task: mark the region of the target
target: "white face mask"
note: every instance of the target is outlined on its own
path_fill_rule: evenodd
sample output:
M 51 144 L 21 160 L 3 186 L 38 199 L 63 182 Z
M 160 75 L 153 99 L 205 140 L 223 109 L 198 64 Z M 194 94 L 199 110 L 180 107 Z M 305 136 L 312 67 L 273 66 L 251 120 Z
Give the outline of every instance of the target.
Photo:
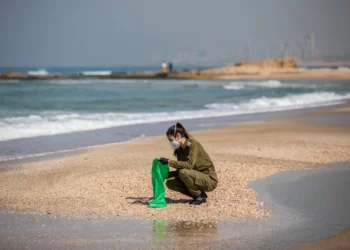
M 172 141 L 170 141 L 170 146 L 173 150 L 177 150 L 180 146 L 180 142 L 185 138 L 181 138 L 179 141 L 175 141 L 176 137 L 176 126 L 175 124 L 174 135 L 174 140 Z
M 185 138 L 182 138 L 178 141 L 170 141 L 170 146 L 173 150 L 177 150 L 180 146 L 180 142 Z

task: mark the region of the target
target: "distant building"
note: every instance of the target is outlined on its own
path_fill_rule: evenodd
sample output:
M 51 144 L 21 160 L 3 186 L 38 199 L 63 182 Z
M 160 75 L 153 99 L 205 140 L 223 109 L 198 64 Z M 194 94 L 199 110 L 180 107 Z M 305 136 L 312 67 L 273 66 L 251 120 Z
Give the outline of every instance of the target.
M 274 45 L 270 47 L 270 48 L 267 52 L 267 58 L 273 58 L 280 57 L 281 50 L 280 49 L 278 45 L 276 44 L 274 44 Z
M 303 60 L 306 60 L 305 51 L 304 43 L 302 42 L 297 42 L 298 53 L 296 53 L 297 57 Z
M 171 72 L 173 71 L 173 66 L 172 62 L 169 62 L 167 66 L 168 66 L 168 71 Z
M 286 43 L 282 45 L 282 48 L 281 57 L 288 57 L 292 56 L 291 50 L 290 49 L 290 45 Z
M 306 34 L 304 37 L 304 54 L 305 60 L 310 60 L 315 59 L 316 55 L 315 38 L 313 33 L 309 34 Z
M 244 44 L 243 53 L 243 57 L 245 61 L 248 61 L 252 59 L 251 56 L 251 45 L 249 41 Z

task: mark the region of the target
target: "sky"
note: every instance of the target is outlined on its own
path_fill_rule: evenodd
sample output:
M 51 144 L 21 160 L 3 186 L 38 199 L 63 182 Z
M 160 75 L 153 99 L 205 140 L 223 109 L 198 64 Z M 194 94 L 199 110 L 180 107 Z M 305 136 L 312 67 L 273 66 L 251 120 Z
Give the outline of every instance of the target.
M 215 59 L 229 55 L 234 59 L 248 40 L 255 52 L 262 53 L 272 47 L 278 47 L 282 43 L 295 43 L 302 40 L 306 33 L 314 32 L 316 47 L 320 52 L 330 54 L 342 54 L 350 52 L 350 0 L 344 0 L 230 0 L 137 0 L 0 0 L 0 67 L 15 66 L 105 66 L 146 65 L 152 63 L 152 58 L 170 58 L 182 53 L 186 54 L 199 51 L 207 57 Z

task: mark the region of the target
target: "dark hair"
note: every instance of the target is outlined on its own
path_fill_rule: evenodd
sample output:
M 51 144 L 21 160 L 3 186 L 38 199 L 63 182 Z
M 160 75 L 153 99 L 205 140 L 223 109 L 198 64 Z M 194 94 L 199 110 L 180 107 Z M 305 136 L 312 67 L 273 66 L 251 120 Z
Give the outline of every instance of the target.
M 174 134 L 180 133 L 181 135 L 182 136 L 186 138 L 187 139 L 193 138 L 192 137 L 186 130 L 181 123 L 175 123 L 177 124 L 172 126 L 167 130 L 166 135 L 167 136 L 172 136 L 170 135 L 174 136 Z M 175 130 L 176 128 L 176 132 Z

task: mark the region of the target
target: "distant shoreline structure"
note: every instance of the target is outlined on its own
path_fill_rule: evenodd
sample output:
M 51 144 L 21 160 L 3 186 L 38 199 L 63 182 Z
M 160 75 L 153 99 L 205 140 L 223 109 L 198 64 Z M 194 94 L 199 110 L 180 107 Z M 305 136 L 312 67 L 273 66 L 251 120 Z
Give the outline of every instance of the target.
M 332 62 L 316 61 L 307 62 L 301 61 L 302 62 L 298 62 L 298 66 L 305 67 L 350 67 L 350 61 L 336 61 Z
M 350 80 L 350 62 L 348 62 L 349 67 L 345 64 L 340 64 L 336 65 L 327 63 L 317 62 L 311 64 L 304 62 L 298 64 L 296 58 L 290 57 L 285 58 L 279 58 L 256 61 L 245 61 L 217 68 L 208 68 L 186 69 L 165 72 L 160 67 L 159 71 L 146 71 L 124 72 L 114 72 L 110 70 L 101 70 L 83 71 L 79 73 L 71 74 L 51 74 L 44 69 L 40 69 L 35 71 L 29 71 L 25 74 L 14 71 L 7 71 L 0 74 L 0 79 L 4 80 L 8 79 L 13 80 L 66 80 L 73 79 L 75 80 L 91 78 L 104 79 L 229 79 L 260 80 L 277 79 L 281 80 L 285 79 L 296 80 L 322 80 L 326 79 L 333 80 Z M 322 68 L 318 69 L 298 68 L 297 66 L 301 67 L 318 66 L 328 66 L 336 68 Z

